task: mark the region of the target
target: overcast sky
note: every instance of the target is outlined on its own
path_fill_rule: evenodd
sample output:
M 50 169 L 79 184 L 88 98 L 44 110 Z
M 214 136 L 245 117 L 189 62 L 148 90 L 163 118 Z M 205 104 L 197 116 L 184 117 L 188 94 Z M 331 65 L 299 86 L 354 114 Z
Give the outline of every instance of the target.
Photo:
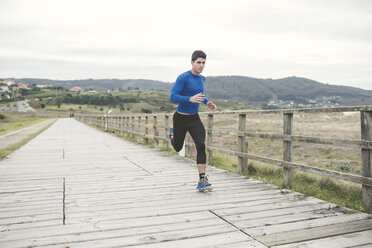
M 305 77 L 324 83 L 353 86 L 372 90 L 372 0 L 181 0 L 49 0 L 0 0 L 0 77 L 33 77 L 55 79 L 116 78 L 120 79 L 141 78 L 173 82 L 180 73 L 190 69 L 191 52 L 200 49 L 207 53 L 207 63 L 203 74 L 207 76 L 234 75 L 276 79 L 291 76 Z

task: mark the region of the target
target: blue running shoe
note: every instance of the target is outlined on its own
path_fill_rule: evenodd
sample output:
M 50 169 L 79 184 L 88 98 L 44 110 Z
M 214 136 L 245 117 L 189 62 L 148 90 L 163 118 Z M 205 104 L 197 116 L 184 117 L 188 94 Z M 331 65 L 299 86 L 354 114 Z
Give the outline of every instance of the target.
M 203 191 L 209 190 L 207 191 L 212 191 L 213 189 L 212 183 L 211 185 L 208 181 L 208 180 L 207 176 L 205 176 L 201 179 L 200 179 L 196 188 L 197 189 L 200 191 L 205 192 Z

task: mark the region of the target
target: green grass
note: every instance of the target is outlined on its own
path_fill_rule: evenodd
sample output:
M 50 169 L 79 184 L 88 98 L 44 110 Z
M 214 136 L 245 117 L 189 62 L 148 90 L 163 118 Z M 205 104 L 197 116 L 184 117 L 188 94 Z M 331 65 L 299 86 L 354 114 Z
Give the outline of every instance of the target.
M 362 192 L 361 187 L 356 186 L 329 178 L 330 177 L 319 177 L 306 173 L 298 172 L 294 172 L 293 181 L 292 185 L 290 189 L 294 191 L 302 193 L 306 195 L 315 197 L 335 204 L 341 207 L 345 207 L 359 211 L 364 211 L 362 204 Z M 248 165 L 248 172 L 245 176 L 271 184 L 283 189 L 283 170 L 281 167 L 277 167 L 258 165 L 251 162 Z M 219 154 L 214 154 L 213 159 L 213 166 L 232 172 L 237 173 L 237 163 L 226 156 Z
M 215 167 L 231 172 L 237 173 L 237 163 L 223 155 L 219 154 L 213 154 L 213 159 L 212 163 Z
M 55 121 L 50 124 L 42 129 L 30 135 L 26 138 L 21 141 L 6 148 L 2 149 L 0 149 L 0 160 L 2 160 L 7 156 L 13 152 L 29 142 L 31 140 L 54 124 Z
M 39 119 L 31 121 L 13 120 L 8 122 L 13 122 L 16 124 L 9 126 L 0 128 L 0 134 L 4 132 L 17 130 L 23 128 L 39 123 L 45 120 L 46 119 Z
M 41 89 L 41 91 L 40 92 L 36 92 L 32 94 L 26 95 L 25 97 L 29 99 L 32 98 L 38 98 L 51 97 L 59 95 L 63 95 L 62 94 L 67 91 L 60 90 L 46 89 Z

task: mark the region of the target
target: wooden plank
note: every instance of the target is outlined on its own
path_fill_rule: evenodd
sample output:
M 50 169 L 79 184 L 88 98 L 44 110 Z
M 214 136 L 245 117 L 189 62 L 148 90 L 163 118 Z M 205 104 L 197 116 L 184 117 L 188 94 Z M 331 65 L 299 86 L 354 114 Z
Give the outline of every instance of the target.
M 324 211 L 319 213 L 313 212 L 307 212 L 295 214 L 290 214 L 284 215 L 265 218 L 261 218 L 257 219 L 249 220 L 233 221 L 232 223 L 237 226 L 241 229 L 244 230 L 260 226 L 267 226 L 293 222 L 304 221 L 312 219 L 318 219 L 333 216 L 339 215 L 339 214 L 332 211 Z M 228 216 L 226 219 L 229 220 Z
M 168 239 L 164 241 L 150 235 L 146 237 L 139 236 L 140 239 L 144 239 L 146 243 L 141 245 L 139 244 L 132 246 L 138 248 L 157 248 L 180 247 L 188 247 L 199 248 L 209 246 L 215 247 L 216 245 L 227 244 L 234 242 L 239 242 L 246 241 L 247 237 L 243 234 L 237 231 L 233 232 L 229 232 L 212 234 L 208 234 L 208 233 L 204 236 L 193 236 L 185 238 L 181 237 L 176 240 Z M 128 246 L 126 240 L 119 239 L 101 240 L 102 241 L 80 243 L 76 246 L 69 246 L 72 247 L 103 247 L 119 247 Z M 253 247 L 263 247 L 261 246 L 250 246 Z M 56 246 L 65 248 L 65 246 Z M 250 242 L 251 244 L 254 242 Z
M 245 213 L 236 214 L 230 215 L 219 215 L 231 222 L 233 222 L 245 220 L 250 220 L 266 218 L 271 217 L 282 216 L 303 213 L 311 213 L 315 211 L 325 210 L 328 209 L 328 204 L 324 204 L 322 205 L 295 206 L 291 207 L 276 209 L 271 209 L 264 211 L 256 211 Z
M 284 113 L 283 118 L 283 135 L 292 135 L 293 125 L 293 113 Z M 292 162 L 292 152 L 293 148 L 291 140 L 283 140 L 283 161 L 290 162 Z M 283 165 L 283 181 L 284 187 L 289 188 L 291 187 L 292 183 L 293 175 L 293 171 L 291 167 L 286 167 L 288 166 Z
M 337 139 L 333 138 L 315 137 L 311 136 L 289 135 L 284 135 L 267 133 L 249 132 L 245 132 L 245 137 L 256 138 L 261 138 L 275 140 L 290 140 L 298 142 L 302 142 L 316 144 L 320 144 L 338 146 L 342 147 L 361 148 L 372 149 L 372 142 L 368 141 L 359 140 Z M 213 129 L 213 133 L 226 134 L 233 136 L 237 136 L 242 134 L 242 132 L 225 129 Z
M 351 112 L 368 111 L 372 111 L 372 106 L 351 106 L 349 107 L 335 107 L 313 108 L 306 108 L 290 109 L 268 110 L 254 110 L 226 111 L 221 111 L 212 113 L 215 115 L 234 114 L 244 113 L 245 114 L 271 114 L 292 113 L 320 113 L 341 112 Z M 208 112 L 199 112 L 199 115 L 208 114 L 210 113 Z
M 268 246 L 275 246 L 311 240 L 323 238 L 333 236 L 369 230 L 372 229 L 372 219 L 366 219 L 364 220 L 360 220 L 340 223 L 318 227 L 303 229 L 292 231 L 288 233 L 286 232 L 271 234 L 263 236 L 256 236 L 255 238 L 261 242 Z M 372 243 L 372 238 L 370 240 Z
M 268 247 L 256 241 L 244 241 L 246 242 L 233 243 L 221 245 L 216 245 L 210 246 L 208 247 L 219 248 L 243 248 L 241 247 L 248 248 L 264 248 Z
M 361 139 L 365 141 L 372 141 L 372 111 L 367 112 L 363 111 L 360 113 L 361 119 Z M 365 177 L 372 178 L 372 149 L 361 148 L 362 166 L 362 175 Z M 362 187 L 362 193 L 363 207 L 367 213 L 372 213 L 372 186 L 363 184 Z
M 119 223 L 108 229 L 103 229 L 95 227 L 87 227 L 83 225 L 69 226 L 62 228 L 53 228 L 51 233 L 44 229 L 40 229 L 38 233 L 32 230 L 27 232 L 26 238 L 19 235 L 7 236 L 0 241 L 0 245 L 5 244 L 10 247 L 17 247 L 37 246 L 35 247 L 46 246 L 57 244 L 74 243 L 79 243 L 87 241 L 111 239 L 120 237 L 121 238 L 126 237 L 127 240 L 132 240 L 139 235 L 160 235 L 165 232 L 181 231 L 187 229 L 203 228 L 208 229 L 212 227 L 226 228 L 226 224 L 217 218 L 207 219 L 202 219 L 200 220 L 195 220 L 191 221 L 187 220 L 183 221 L 179 221 L 173 220 L 173 222 L 163 223 L 159 222 L 155 225 L 149 225 L 145 224 L 144 226 L 128 225 L 120 224 L 124 227 L 120 227 Z M 231 231 L 231 227 L 229 227 L 228 231 Z M 32 243 L 28 240 L 34 240 Z M 79 232 L 79 236 L 75 234 Z
M 301 247 L 324 248 L 324 247 L 331 248 L 344 248 L 349 247 L 347 248 L 356 247 L 371 247 L 372 243 L 371 236 L 372 238 L 372 230 L 357 232 L 344 235 L 330 237 L 328 238 L 318 239 L 310 241 L 296 243 L 284 245 L 276 246 L 272 248 L 293 248 Z
M 239 114 L 238 130 L 243 133 L 246 131 L 246 115 L 244 114 Z M 247 173 L 248 168 L 245 168 L 244 165 L 247 164 L 246 161 L 247 159 L 243 157 L 238 156 L 238 172 L 244 174 L 242 173 Z M 237 151 L 239 152 L 246 153 L 245 148 L 245 135 L 242 135 L 238 136 L 238 142 Z
M 0 225 L 0 232 L 3 233 L 11 231 L 15 231 L 22 234 L 23 233 L 28 230 L 41 227 L 48 227 L 46 228 L 56 227 L 61 228 L 62 224 L 61 226 L 62 221 L 59 217 L 58 219 L 47 220 L 41 221 L 32 222 L 28 222 L 13 224 Z
M 4 218 L 0 219 L 0 225 L 16 224 L 20 223 L 33 222 L 41 221 L 52 220 L 60 219 L 61 221 L 60 223 L 62 223 L 62 218 L 63 218 L 62 213 L 62 206 L 60 212 L 56 212 L 51 214 L 40 214 L 36 213 L 32 215 L 26 216 L 19 216 L 8 218 Z
M 327 225 L 345 222 L 359 220 L 367 219 L 368 215 L 364 213 L 355 213 L 351 214 L 339 215 L 317 219 L 312 219 L 299 222 L 286 223 L 282 224 L 276 224 L 268 226 L 262 226 L 254 228 L 244 229 L 248 234 L 254 237 L 283 232 L 289 232 L 300 229 L 305 229 Z
M 67 238 L 57 236 L 50 239 L 41 239 L 21 241 L 22 243 L 18 244 L 15 242 L 6 242 L 11 246 L 15 247 L 19 246 L 24 247 L 25 245 L 32 246 L 38 246 L 42 245 L 50 247 L 107 247 L 118 246 L 122 247 L 138 245 L 145 245 L 150 244 L 154 246 L 159 243 L 164 244 L 169 242 L 220 234 L 230 234 L 236 232 L 240 238 L 239 241 L 249 240 L 249 237 L 236 230 L 232 227 L 226 224 L 209 226 L 194 226 L 187 228 L 193 222 L 187 222 L 185 225 L 186 228 L 182 228 L 182 224 L 177 227 L 180 229 L 171 230 L 167 230 L 165 226 L 160 226 L 156 229 L 152 231 L 155 227 L 148 228 L 144 228 L 144 234 L 142 234 L 142 229 L 129 229 L 113 231 L 95 232 L 85 235 L 72 235 L 65 237 Z M 209 243 L 213 244 L 213 240 L 208 239 Z M 161 231 L 163 227 L 166 231 Z

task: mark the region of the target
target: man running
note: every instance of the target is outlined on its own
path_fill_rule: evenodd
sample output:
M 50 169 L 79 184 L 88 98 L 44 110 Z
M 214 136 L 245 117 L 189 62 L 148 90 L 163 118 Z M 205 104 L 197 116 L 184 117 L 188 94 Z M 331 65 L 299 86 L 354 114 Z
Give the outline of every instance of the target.
M 198 50 L 193 52 L 191 61 L 192 69 L 179 75 L 171 91 L 170 97 L 170 101 L 178 104 L 177 110 L 173 116 L 173 128 L 170 128 L 169 135 L 173 147 L 178 152 L 182 149 L 186 133 L 189 132 L 195 143 L 197 150 L 197 163 L 199 174 L 199 181 L 197 187 L 200 191 L 208 190 L 212 190 L 212 185 L 208 182 L 208 178 L 205 174 L 206 168 L 205 136 L 205 128 L 198 114 L 199 104 L 202 103 L 206 104 L 212 111 L 216 111 L 216 105 L 209 101 L 203 94 L 205 78 L 201 74 L 205 66 L 206 58 L 206 54 L 202 51 Z

